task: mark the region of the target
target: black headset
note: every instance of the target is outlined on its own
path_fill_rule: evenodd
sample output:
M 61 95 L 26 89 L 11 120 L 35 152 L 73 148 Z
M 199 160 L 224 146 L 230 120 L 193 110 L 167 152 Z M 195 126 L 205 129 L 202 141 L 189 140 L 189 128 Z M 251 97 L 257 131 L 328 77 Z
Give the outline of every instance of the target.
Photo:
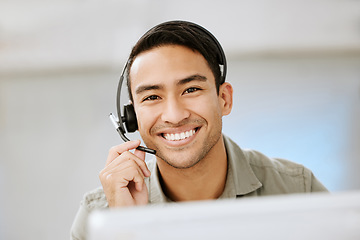
M 125 142 L 130 141 L 130 139 L 125 136 L 125 131 L 131 133 L 137 131 L 138 127 L 136 115 L 133 105 L 131 103 L 123 105 L 123 116 L 121 110 L 120 98 L 122 85 L 129 65 L 129 60 L 127 60 L 120 77 L 117 92 L 116 102 L 117 114 L 119 116 L 118 121 L 111 112 L 109 116 L 116 129 L 121 137 Z M 146 32 L 144 35 L 156 28 L 163 26 L 170 25 L 185 23 L 192 28 L 199 31 L 204 34 L 208 36 L 216 45 L 218 50 L 217 54 L 217 58 L 221 74 L 220 85 L 225 82 L 225 80 L 227 69 L 227 65 L 225 55 L 223 50 L 220 44 L 216 38 L 209 31 L 203 27 L 194 23 L 185 21 L 168 21 L 155 26 Z M 136 149 L 152 154 L 156 154 L 156 151 L 142 146 L 140 146 Z M 126 126 L 126 131 L 125 130 Z

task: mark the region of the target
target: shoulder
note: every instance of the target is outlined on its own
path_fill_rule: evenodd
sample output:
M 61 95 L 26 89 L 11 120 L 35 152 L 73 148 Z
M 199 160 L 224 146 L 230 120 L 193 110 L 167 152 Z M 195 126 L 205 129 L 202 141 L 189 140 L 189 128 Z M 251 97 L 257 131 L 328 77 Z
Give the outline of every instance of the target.
M 243 152 L 253 171 L 259 180 L 263 185 L 262 194 L 291 193 L 298 193 L 318 191 L 327 191 L 327 189 L 316 179 L 311 170 L 300 164 L 281 158 L 271 158 L 257 151 L 245 149 Z
M 244 162 L 251 170 L 263 186 L 259 189 L 259 195 L 290 193 L 295 193 L 319 191 L 327 191 L 327 189 L 318 181 L 310 170 L 301 164 L 296 163 L 282 158 L 271 158 L 258 151 L 249 149 L 242 149 L 234 142 L 230 138 L 226 137 L 225 138 L 226 145 L 230 155 L 232 155 L 237 161 Z
M 290 176 L 294 176 L 301 175 L 308 171 L 310 171 L 302 165 L 285 159 L 279 158 L 271 158 L 267 156 L 262 153 L 255 150 L 245 149 L 242 150 L 245 156 L 252 168 L 263 169 L 267 171 L 274 171 L 279 173 L 280 174 L 285 174 Z
M 224 136 L 225 144 L 227 148 L 228 154 L 240 161 L 240 159 L 244 159 L 253 169 L 263 169 L 269 171 L 274 171 L 282 174 L 293 175 L 297 175 L 302 174 L 305 170 L 304 166 L 284 159 L 278 158 L 271 158 L 258 151 L 249 149 L 245 149 L 241 148 L 233 141 L 228 137 Z
M 228 137 L 224 136 L 225 144 L 227 148 L 228 153 L 234 158 L 238 159 L 238 161 L 244 161 L 240 159 L 244 159 L 249 166 L 254 170 L 256 169 L 268 172 L 272 172 L 292 176 L 302 175 L 306 171 L 308 171 L 303 165 L 283 159 L 279 158 L 271 158 L 258 151 L 250 149 L 245 149 L 241 148 L 233 141 Z

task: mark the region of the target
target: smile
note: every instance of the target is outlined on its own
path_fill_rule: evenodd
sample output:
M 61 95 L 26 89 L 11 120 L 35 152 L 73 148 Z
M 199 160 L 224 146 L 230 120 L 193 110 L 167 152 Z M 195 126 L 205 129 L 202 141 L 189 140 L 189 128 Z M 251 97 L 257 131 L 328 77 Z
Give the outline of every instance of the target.
M 167 134 L 169 133 L 163 134 L 163 136 L 166 140 L 173 141 L 178 141 L 183 140 L 192 136 L 196 133 L 196 130 L 194 129 L 191 130 L 179 133 L 173 133 Z

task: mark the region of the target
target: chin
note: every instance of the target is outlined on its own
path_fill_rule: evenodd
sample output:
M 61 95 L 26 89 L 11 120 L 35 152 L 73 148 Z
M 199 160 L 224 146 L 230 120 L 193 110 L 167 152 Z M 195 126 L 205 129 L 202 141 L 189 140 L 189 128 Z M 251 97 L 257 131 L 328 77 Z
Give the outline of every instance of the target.
M 188 169 L 193 167 L 199 163 L 204 157 L 204 153 L 193 153 L 192 154 L 190 150 L 183 150 L 180 152 L 174 152 L 162 151 L 160 148 L 156 154 L 158 158 L 159 158 L 163 161 L 168 165 L 174 168 L 179 169 Z

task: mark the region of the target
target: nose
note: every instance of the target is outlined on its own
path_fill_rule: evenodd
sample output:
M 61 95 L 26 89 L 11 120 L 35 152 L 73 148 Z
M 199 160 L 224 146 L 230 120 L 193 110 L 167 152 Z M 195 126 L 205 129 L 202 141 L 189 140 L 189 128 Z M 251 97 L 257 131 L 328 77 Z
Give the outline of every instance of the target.
M 190 113 L 186 107 L 184 103 L 183 103 L 178 99 L 174 97 L 175 98 L 170 98 L 165 101 L 164 103 L 161 117 L 162 121 L 169 123 L 176 124 L 189 117 Z

